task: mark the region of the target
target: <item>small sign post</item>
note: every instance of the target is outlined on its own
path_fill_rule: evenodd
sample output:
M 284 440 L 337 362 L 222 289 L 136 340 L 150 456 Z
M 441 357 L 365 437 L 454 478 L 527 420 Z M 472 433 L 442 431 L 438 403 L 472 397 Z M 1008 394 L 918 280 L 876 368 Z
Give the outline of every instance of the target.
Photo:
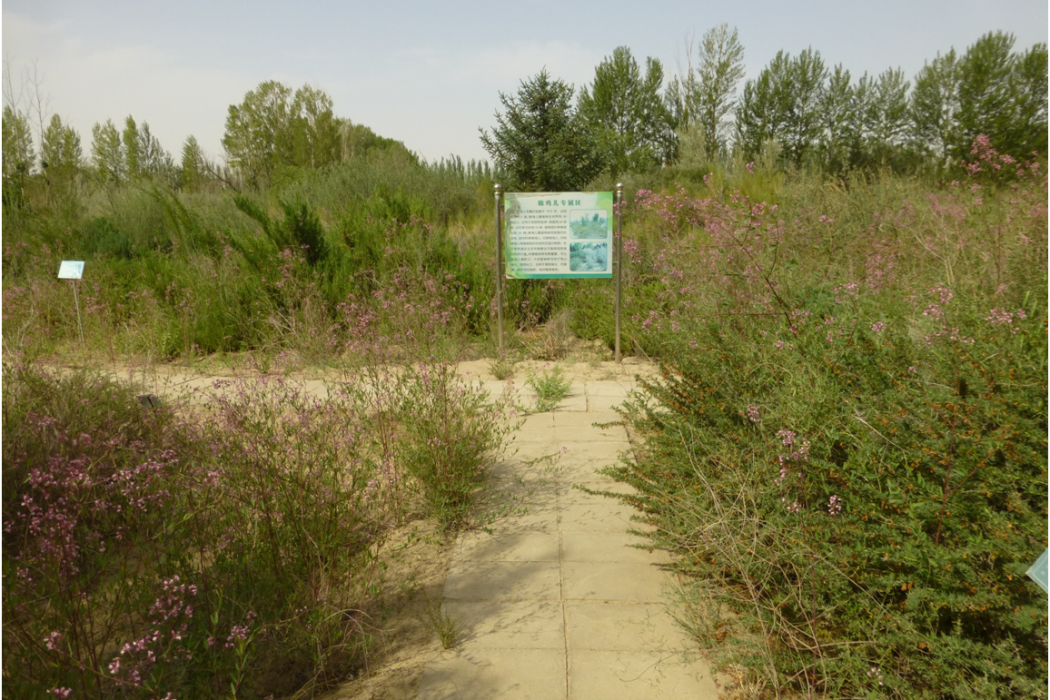
M 498 348 L 499 358 L 502 359 L 504 349 L 503 344 L 503 306 L 502 283 L 503 276 L 502 263 L 502 229 L 503 207 L 503 193 L 500 185 L 495 183 L 495 215 L 497 264 L 496 269 L 496 285 L 498 328 Z
M 621 347 L 621 314 L 622 292 L 623 247 L 622 234 L 622 216 L 623 184 L 617 182 L 615 196 L 615 265 L 616 269 L 615 282 L 615 361 L 618 365 L 622 362 Z
M 72 282 L 78 325 L 79 336 L 82 344 L 84 343 L 84 338 L 77 286 L 78 281 L 82 279 L 85 264 L 84 261 L 64 261 L 60 262 L 60 267 L 58 273 L 58 279 L 66 279 Z

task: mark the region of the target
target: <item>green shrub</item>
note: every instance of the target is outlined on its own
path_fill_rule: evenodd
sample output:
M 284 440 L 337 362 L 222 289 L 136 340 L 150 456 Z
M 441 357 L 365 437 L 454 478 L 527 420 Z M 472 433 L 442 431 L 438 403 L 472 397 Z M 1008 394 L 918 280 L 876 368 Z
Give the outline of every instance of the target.
M 626 413 L 644 439 L 637 462 L 612 468 L 608 473 L 637 487 L 638 495 L 622 497 L 642 510 L 657 543 L 676 553 L 679 571 L 687 575 L 685 622 L 722 664 L 746 668 L 758 684 L 841 697 L 960 698 L 1045 697 L 1047 677 L 1046 596 L 1024 573 L 1047 545 L 1047 309 L 1045 177 L 1035 176 L 999 190 L 956 183 L 913 200 L 898 181 L 859 182 L 848 198 L 829 197 L 830 214 L 795 209 L 791 216 L 741 197 L 692 199 L 683 192 L 642 197 L 644 227 L 629 252 L 656 292 L 639 330 L 662 358 L 663 380 L 648 383 Z

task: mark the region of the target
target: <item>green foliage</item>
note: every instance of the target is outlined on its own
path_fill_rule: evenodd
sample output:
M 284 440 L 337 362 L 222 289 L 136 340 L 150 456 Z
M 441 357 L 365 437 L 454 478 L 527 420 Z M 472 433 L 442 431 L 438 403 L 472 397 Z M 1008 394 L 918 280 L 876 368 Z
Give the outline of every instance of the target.
M 820 54 L 812 49 L 807 49 L 794 58 L 781 51 L 759 75 L 758 79 L 746 81 L 738 116 L 737 132 L 740 145 L 748 155 L 757 154 L 763 142 L 775 139 L 782 143 L 788 160 L 799 167 L 820 133 L 820 117 L 819 102 L 827 72 Z
M 504 438 L 511 429 L 502 416 L 507 406 L 504 397 L 491 404 L 481 386 L 461 382 L 456 376 L 454 365 L 432 364 L 410 368 L 402 379 L 405 389 L 401 395 L 399 407 L 403 426 L 410 438 L 400 443 L 397 452 L 406 469 L 420 484 L 428 511 L 448 530 L 456 530 L 467 525 L 476 494 L 483 486 L 487 469 L 502 448 Z
M 594 135 L 586 126 L 571 104 L 573 89 L 560 80 L 552 80 L 545 70 L 531 80 L 522 82 L 517 97 L 499 94 L 505 113 L 496 115 L 497 125 L 490 133 L 481 128 L 481 140 L 484 147 L 507 178 L 504 186 L 514 190 L 531 191 L 572 191 L 580 189 L 602 170 L 604 165 L 601 152 Z
M 736 106 L 736 86 L 744 75 L 743 61 L 744 51 L 735 28 L 730 32 L 728 25 L 723 23 L 705 33 L 701 41 L 695 68 L 692 62 L 694 47 L 691 40 L 686 49 L 687 61 L 683 75 L 674 77 L 668 87 L 665 98 L 671 112 L 674 124 L 680 135 L 678 161 L 689 156 L 683 152 L 682 133 L 691 133 L 694 140 L 702 144 L 711 155 L 719 155 L 727 150 L 730 135 L 728 118 L 734 113 Z
M 24 187 L 36 160 L 28 116 L 5 105 L 3 112 L 2 131 L 3 139 L 2 143 L 3 151 L 2 171 L 3 179 L 3 205 L 5 209 L 9 207 L 17 209 L 26 205 Z
M 561 367 L 555 366 L 553 370 L 545 371 L 539 375 L 530 375 L 526 383 L 535 393 L 536 397 L 535 412 L 546 412 L 552 410 L 565 398 L 569 395 L 571 388 L 571 383 L 564 375 Z
M 623 46 L 615 49 L 612 56 L 603 60 L 596 69 L 592 86 L 582 88 L 578 98 L 578 115 L 597 139 L 605 153 L 606 166 L 614 178 L 626 171 L 644 171 L 660 165 L 670 154 L 670 138 L 672 130 L 669 113 L 659 93 L 663 83 L 663 68 L 659 61 L 651 58 L 647 59 L 645 77 L 641 75 L 638 65 L 628 48 Z
M 645 305 L 628 300 L 624 334 L 639 338 L 662 360 L 662 380 L 648 383 L 626 413 L 645 440 L 637 460 L 608 472 L 635 487 L 637 495 L 622 497 L 642 510 L 654 543 L 676 553 L 678 568 L 688 579 L 685 622 L 722 664 L 736 664 L 777 689 L 856 697 L 991 698 L 1041 695 L 1046 690 L 1046 598 L 1023 573 L 1046 546 L 1046 179 L 1033 163 L 1019 181 L 1001 189 L 973 181 L 925 194 L 896 179 L 851 182 L 848 193 L 803 179 L 782 191 L 776 219 L 745 198 L 688 197 L 684 192 L 640 196 L 630 227 L 631 288 Z M 998 157 L 976 142 L 976 178 L 994 174 Z
M 96 123 L 92 130 L 92 144 L 91 149 L 93 165 L 100 181 L 107 183 L 118 183 L 127 176 L 127 166 L 125 150 L 121 135 L 111 120 L 107 119 L 105 124 Z
M 3 110 L 3 176 L 10 179 L 18 174 L 27 175 L 33 168 L 35 160 L 32 136 L 27 115 L 18 112 L 6 105 Z
M 207 164 L 202 151 L 195 137 L 191 135 L 187 139 L 183 146 L 180 164 L 180 178 L 179 183 L 182 188 L 189 191 L 194 191 L 199 188 L 206 174 Z
M 416 162 L 415 157 L 399 142 L 378 137 L 369 129 L 334 116 L 331 98 L 322 90 L 306 85 L 292 93 L 291 88 L 275 81 L 266 81 L 246 94 L 243 103 L 229 106 L 223 145 L 232 168 L 250 188 L 259 188 L 294 181 L 300 169 L 312 170 L 357 157 L 361 157 L 376 149 L 402 152 L 409 161 Z
M 69 194 L 83 166 L 83 151 L 79 135 L 70 127 L 64 125 L 58 115 L 53 115 L 49 124 L 43 135 L 41 150 L 41 167 L 49 184 L 57 189 L 60 194 Z M 113 135 L 107 132 L 108 137 Z

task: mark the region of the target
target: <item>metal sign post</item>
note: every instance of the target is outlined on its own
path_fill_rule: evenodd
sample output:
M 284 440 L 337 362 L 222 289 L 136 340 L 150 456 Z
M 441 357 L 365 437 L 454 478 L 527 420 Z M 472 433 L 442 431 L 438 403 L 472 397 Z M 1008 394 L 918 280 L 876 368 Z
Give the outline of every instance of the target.
M 502 246 L 503 193 L 499 184 L 494 184 L 495 208 L 496 248 L 496 291 L 498 326 L 498 348 L 499 356 L 502 357 L 504 349 L 503 342 L 503 305 L 502 282 L 503 273 L 502 268 Z
M 616 268 L 615 281 L 615 360 L 619 365 L 622 361 L 621 348 L 621 315 L 623 252 L 622 231 L 622 219 L 621 208 L 623 197 L 623 183 L 617 183 L 615 194 L 615 264 Z
M 82 278 L 85 264 L 84 261 L 61 261 L 58 273 L 58 279 L 67 279 L 71 281 L 73 286 L 75 305 L 77 316 L 79 336 L 82 344 L 84 343 L 84 337 L 81 313 L 79 305 L 78 288 L 77 283 Z

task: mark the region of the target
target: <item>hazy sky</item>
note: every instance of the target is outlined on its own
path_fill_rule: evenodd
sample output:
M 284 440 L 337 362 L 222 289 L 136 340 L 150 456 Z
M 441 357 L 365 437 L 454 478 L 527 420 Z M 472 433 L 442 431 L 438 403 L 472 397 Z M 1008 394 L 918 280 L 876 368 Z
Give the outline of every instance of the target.
M 900 67 L 909 78 L 939 52 L 962 51 L 989 30 L 1013 32 L 1020 50 L 1048 40 L 1048 0 L 843 0 L 812 2 L 648 0 L 644 2 L 400 2 L 396 0 L 279 3 L 214 0 L 6 0 L 2 5 L 4 66 L 16 93 L 33 65 L 51 110 L 79 131 L 88 155 L 93 124 L 110 118 L 121 127 L 127 114 L 145 122 L 177 161 L 185 138 L 193 133 L 210 156 L 219 159 L 227 109 L 264 80 L 277 80 L 296 88 L 308 82 L 330 94 L 337 115 L 371 127 L 376 133 L 403 141 L 407 147 L 430 160 L 454 154 L 466 159 L 487 157 L 478 139 L 478 127 L 491 128 L 501 92 L 515 94 L 521 81 L 543 70 L 579 88 L 593 79 L 595 66 L 618 46 L 627 45 L 642 66 L 647 55 L 662 60 L 668 77 L 678 69 L 688 34 L 698 37 L 721 22 L 738 29 L 749 79 L 755 76 L 780 49 L 795 55 L 809 46 L 819 51 L 828 67 L 841 63 L 854 77 Z

